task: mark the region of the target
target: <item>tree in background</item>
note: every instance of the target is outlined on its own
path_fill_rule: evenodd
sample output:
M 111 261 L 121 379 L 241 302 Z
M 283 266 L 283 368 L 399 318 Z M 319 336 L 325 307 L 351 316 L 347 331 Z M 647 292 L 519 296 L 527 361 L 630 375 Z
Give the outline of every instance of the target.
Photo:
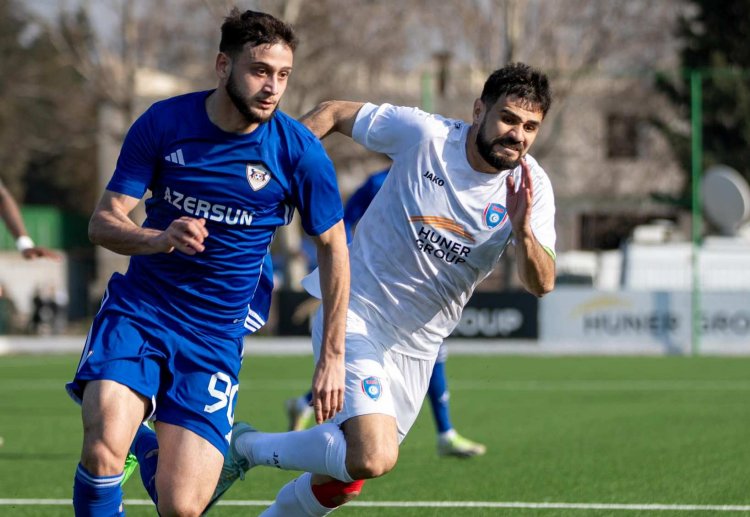
M 679 20 L 677 36 L 683 44 L 680 54 L 682 73 L 675 77 L 659 76 L 657 83 L 659 88 L 679 110 L 685 121 L 689 121 L 691 105 L 689 72 L 696 69 L 702 72 L 703 157 L 706 168 L 719 163 L 729 165 L 741 173 L 746 179 L 750 180 L 750 47 L 747 43 L 747 35 L 750 31 L 750 0 L 726 0 L 719 2 L 708 0 L 684 0 L 687 7 Z M 689 124 L 682 124 L 678 127 L 655 121 L 660 128 L 667 134 L 688 178 L 686 185 L 685 198 L 689 196 L 690 188 L 691 154 Z
M 8 186 L 18 198 L 26 203 L 43 203 L 74 211 L 80 211 L 83 203 L 92 198 L 90 165 L 93 152 L 93 113 L 91 100 L 80 93 L 85 87 L 85 83 L 72 67 L 67 66 L 56 51 L 42 28 L 31 20 L 18 1 L 2 0 L 0 4 L 0 162 L 4 164 L 1 173 Z
M 292 116 L 301 115 L 321 100 L 333 98 L 424 106 L 451 117 L 468 119 L 477 79 L 509 61 L 520 60 L 548 71 L 553 78 L 556 100 L 534 154 L 554 168 L 560 199 L 585 194 L 598 200 L 605 195 L 623 196 L 644 188 L 673 192 L 680 189 L 661 163 L 651 164 L 658 174 L 639 168 L 640 176 L 622 172 L 593 151 L 592 139 L 602 138 L 602 115 L 613 108 L 625 114 L 656 112 L 652 83 L 645 79 L 633 89 L 632 75 L 650 79 L 649 69 L 674 67 L 672 23 L 684 0 L 630 0 L 626 2 L 591 0 L 388 0 L 256 0 L 240 3 L 240 7 L 266 11 L 294 24 L 302 41 L 295 58 L 295 77 L 281 108 Z M 18 166 L 32 200 L 73 206 L 82 213 L 91 213 L 97 188 L 96 168 L 105 176 L 113 166 L 88 155 L 95 136 L 108 135 L 115 141 L 152 99 L 137 98 L 138 72 L 148 68 L 177 77 L 189 89 L 211 88 L 216 84 L 212 66 L 219 39 L 218 27 L 235 0 L 75 0 L 52 2 L 0 0 L 0 10 L 12 5 L 15 18 L 5 15 L 0 23 L 9 23 L 2 36 L 12 54 L 33 78 L 23 88 L 10 84 L 17 91 L 16 100 L 26 94 L 29 108 L 13 107 L 19 113 L 37 119 L 37 129 L 22 132 L 39 139 L 37 146 L 48 151 Z M 345 197 L 370 172 L 384 166 L 383 158 L 366 153 L 351 143 L 332 138 L 326 145 L 341 173 L 340 186 Z M 423 104 L 424 83 L 419 78 L 431 74 L 435 85 L 434 106 Z M 0 86 L 20 71 L 13 65 L 3 70 Z M 10 145 L 1 157 L 23 156 L 24 148 Z M 590 92 L 599 82 L 607 83 L 608 93 Z M 650 134 L 639 148 L 651 158 L 649 152 Z M 7 126 L 21 135 L 21 124 L 10 122 Z M 615 76 L 624 69 L 631 74 L 625 81 Z M 30 41 L 40 54 L 29 58 Z M 279 243 L 294 254 L 294 245 Z M 103 122 L 118 120 L 109 128 Z M 45 54 L 55 57 L 51 64 Z

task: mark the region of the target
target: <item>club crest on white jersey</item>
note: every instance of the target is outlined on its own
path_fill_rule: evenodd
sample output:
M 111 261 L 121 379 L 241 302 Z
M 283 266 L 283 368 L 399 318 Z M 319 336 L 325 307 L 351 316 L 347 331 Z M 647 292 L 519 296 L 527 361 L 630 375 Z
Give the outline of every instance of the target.
M 489 229 L 493 229 L 499 226 L 504 225 L 508 218 L 507 209 L 502 205 L 498 203 L 489 203 L 485 209 L 483 215 L 484 222 Z
M 271 178 L 271 174 L 263 165 L 257 164 L 247 164 L 246 169 L 246 173 L 249 184 L 254 191 L 258 191 L 267 185 Z

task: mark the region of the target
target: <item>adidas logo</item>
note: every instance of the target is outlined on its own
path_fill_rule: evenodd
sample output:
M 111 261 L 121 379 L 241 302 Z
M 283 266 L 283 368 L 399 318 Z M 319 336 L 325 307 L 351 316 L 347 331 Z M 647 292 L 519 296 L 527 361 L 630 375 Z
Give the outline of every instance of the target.
M 181 149 L 176 150 L 178 151 L 173 152 L 169 155 L 167 155 L 163 158 L 168 162 L 169 162 L 181 165 L 185 165 L 185 163 Z

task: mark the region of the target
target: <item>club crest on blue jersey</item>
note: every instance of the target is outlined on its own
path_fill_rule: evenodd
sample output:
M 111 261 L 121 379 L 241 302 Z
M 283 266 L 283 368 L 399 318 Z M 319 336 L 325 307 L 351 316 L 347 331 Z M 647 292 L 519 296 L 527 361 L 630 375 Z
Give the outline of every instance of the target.
M 508 217 L 506 208 L 498 203 L 489 203 L 485 209 L 483 214 L 484 222 L 489 229 L 493 229 L 504 224 Z
M 267 185 L 271 178 L 271 174 L 262 164 L 247 164 L 246 169 L 246 173 L 249 184 L 254 191 L 258 191 Z
M 380 380 L 376 377 L 371 376 L 363 380 L 361 384 L 363 392 L 370 398 L 374 401 L 376 401 L 379 399 L 382 392 L 382 388 Z

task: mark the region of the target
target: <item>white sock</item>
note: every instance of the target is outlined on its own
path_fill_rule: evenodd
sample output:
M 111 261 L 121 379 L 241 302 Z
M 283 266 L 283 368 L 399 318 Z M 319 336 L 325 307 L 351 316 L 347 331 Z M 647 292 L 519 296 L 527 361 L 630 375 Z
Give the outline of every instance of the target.
M 453 438 L 457 435 L 457 432 L 452 428 L 447 431 L 438 434 L 438 438 L 443 441 L 445 441 L 449 440 Z
M 328 508 L 320 504 L 312 491 L 311 484 L 311 473 L 305 473 L 296 479 L 289 482 L 279 491 L 273 504 L 259 515 L 262 517 L 321 517 L 327 515 L 335 509 L 333 508 Z
M 256 432 L 243 434 L 237 439 L 235 448 L 253 464 L 271 466 L 286 470 L 295 470 L 328 475 L 340 481 L 350 482 L 354 481 L 346 470 L 346 443 L 343 433 L 336 424 L 324 423 L 307 430 L 282 433 L 266 433 Z

